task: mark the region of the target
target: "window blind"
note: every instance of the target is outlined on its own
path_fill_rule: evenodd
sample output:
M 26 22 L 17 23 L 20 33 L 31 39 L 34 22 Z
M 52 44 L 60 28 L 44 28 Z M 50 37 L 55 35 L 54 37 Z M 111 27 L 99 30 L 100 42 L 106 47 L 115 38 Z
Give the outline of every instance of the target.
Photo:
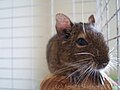
M 50 8 L 50 3 L 44 0 L 0 0 L 0 90 L 39 90 L 40 86 L 41 77 L 47 72 L 47 66 L 45 62 L 45 50 L 48 39 L 51 33 L 49 29 L 50 29 L 49 13 L 50 9 L 46 7 L 49 6 Z

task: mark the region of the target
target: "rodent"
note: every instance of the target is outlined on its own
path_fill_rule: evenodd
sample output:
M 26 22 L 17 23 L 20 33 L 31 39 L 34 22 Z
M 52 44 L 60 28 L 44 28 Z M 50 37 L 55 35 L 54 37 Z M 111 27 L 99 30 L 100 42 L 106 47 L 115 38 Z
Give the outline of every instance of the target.
M 93 15 L 92 15 L 88 18 L 88 22 L 86 23 L 81 22 L 77 23 L 73 23 L 70 19 L 70 18 L 65 15 L 61 13 L 57 13 L 59 14 L 56 14 L 56 28 L 57 34 L 52 37 L 49 41 L 47 47 L 47 57 L 48 67 L 53 76 L 43 82 L 42 85 L 41 84 L 41 90 L 108 90 L 112 90 L 112 88 L 109 82 L 105 79 L 103 79 L 102 74 L 101 76 L 100 70 L 105 68 L 108 65 L 109 61 L 109 49 L 103 36 L 101 32 L 98 32 L 96 28 L 95 27 L 95 19 Z M 53 89 L 55 84 L 55 82 L 58 86 L 62 83 L 62 81 L 67 83 L 67 85 L 58 89 Z M 48 87 L 49 89 L 42 89 L 42 88 L 47 87 L 47 86 L 44 85 L 48 85 Z M 47 82 L 52 83 L 51 86 L 49 84 L 44 84 Z M 64 78 L 66 79 L 59 80 L 61 78 L 65 77 Z M 78 87 L 73 87 L 77 85 Z M 87 86 L 90 86 L 90 87 L 87 88 Z M 59 82 L 58 84 L 57 84 L 58 80 Z M 67 89 L 68 87 L 69 85 L 69 89 Z M 53 88 L 51 89 L 50 88 L 50 87 Z M 89 85 L 88 84 L 89 81 Z

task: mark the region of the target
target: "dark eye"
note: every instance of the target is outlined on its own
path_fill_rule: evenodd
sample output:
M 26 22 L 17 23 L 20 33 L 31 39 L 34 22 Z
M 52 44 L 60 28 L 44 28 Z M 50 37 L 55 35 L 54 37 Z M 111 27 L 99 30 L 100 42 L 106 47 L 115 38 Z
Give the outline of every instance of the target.
M 82 46 L 87 45 L 88 45 L 88 43 L 85 39 L 81 38 L 79 38 L 76 42 L 77 44 Z

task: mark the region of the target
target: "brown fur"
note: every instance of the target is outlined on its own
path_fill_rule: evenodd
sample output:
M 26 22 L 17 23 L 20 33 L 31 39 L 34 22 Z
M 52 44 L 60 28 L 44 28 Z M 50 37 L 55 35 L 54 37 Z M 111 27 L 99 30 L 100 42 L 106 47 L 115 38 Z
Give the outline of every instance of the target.
M 97 32 L 97 31 L 94 27 L 95 20 L 93 15 L 89 17 L 89 23 L 77 23 L 73 24 L 68 17 L 62 14 L 58 14 L 56 22 L 57 23 L 56 26 L 57 34 L 50 39 L 47 46 L 47 56 L 48 66 L 51 73 L 53 73 L 53 76 L 43 82 L 41 86 L 41 90 L 108 90 L 112 90 L 110 84 L 106 79 L 103 86 L 99 80 L 101 76 L 101 75 L 98 70 L 104 68 L 109 61 L 108 53 L 109 51 L 108 46 L 107 46 L 103 36 L 100 32 Z M 86 42 L 87 40 L 88 45 L 86 45 L 82 46 L 75 42 L 80 38 L 83 38 Z M 94 74 L 90 73 L 88 68 L 90 65 L 99 74 L 97 74 L 94 76 Z M 86 52 L 90 54 L 74 55 L 78 53 L 83 53 Z M 61 82 L 65 82 L 66 85 L 62 88 L 62 86 L 60 87 L 58 86 L 64 84 Z M 81 61 L 87 58 L 93 58 L 88 60 L 83 61 Z M 61 89 L 55 89 L 56 86 L 60 88 Z M 81 81 L 79 76 L 83 77 L 82 78 Z M 75 73 L 74 72 L 78 70 L 80 70 L 79 71 Z M 89 71 L 83 72 L 86 70 L 88 70 Z M 47 88 L 51 88 L 52 89 L 47 89 Z M 83 29 L 85 28 L 85 32 Z M 69 78 L 65 79 L 67 77 L 69 77 Z M 72 81 L 69 80 L 72 79 Z M 86 80 L 87 82 L 87 83 L 85 82 Z M 73 72 L 74 74 L 72 75 Z M 62 81 L 60 80 L 63 79 Z M 71 75 L 70 77 L 69 76 L 70 75 Z M 77 85 L 76 83 L 77 81 Z
M 41 89 L 39 90 L 112 90 L 112 88 L 110 84 L 107 80 L 105 80 L 105 84 L 103 85 L 99 85 L 99 86 L 92 83 L 90 79 L 84 79 L 83 83 L 80 85 L 75 85 L 69 82 L 69 80 L 64 76 L 53 76 L 45 80 L 41 83 L 41 88 L 40 86 Z
M 69 40 L 67 41 L 62 40 L 56 35 L 51 39 L 50 40 L 48 44 L 47 51 L 47 56 L 48 64 L 49 68 L 52 73 L 59 69 L 63 68 L 65 63 L 71 63 L 81 59 L 83 59 L 87 57 L 91 57 L 87 55 L 86 55 L 79 57 L 81 56 L 75 56 L 74 54 L 78 52 L 86 52 L 86 51 L 95 55 L 98 62 L 100 62 L 101 65 L 103 61 L 104 62 L 107 62 L 109 59 L 108 54 L 109 50 L 106 44 L 105 43 L 103 36 L 100 32 L 96 32 L 91 29 L 93 28 L 89 28 L 89 25 L 87 26 L 86 24 L 87 31 L 86 29 L 86 33 L 85 35 L 83 31 L 82 30 L 80 25 L 79 27 L 79 23 L 78 25 L 72 27 L 72 31 L 70 32 L 71 36 Z M 88 41 L 89 42 L 89 46 L 79 46 L 74 42 L 79 38 L 81 37 Z M 99 51 L 99 55 L 97 55 L 97 50 Z

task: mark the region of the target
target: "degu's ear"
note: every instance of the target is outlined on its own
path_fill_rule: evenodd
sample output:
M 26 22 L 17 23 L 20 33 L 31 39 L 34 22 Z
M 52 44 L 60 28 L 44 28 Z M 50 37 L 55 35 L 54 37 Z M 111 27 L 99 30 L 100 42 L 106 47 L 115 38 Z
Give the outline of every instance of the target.
M 89 23 L 93 25 L 95 24 L 95 20 L 94 15 L 91 15 L 88 19 Z
M 65 15 L 61 13 L 57 13 L 59 14 L 56 14 L 56 28 L 58 35 L 62 35 L 61 34 L 63 35 L 66 31 L 64 30 L 70 29 L 73 25 L 73 24 L 69 18 Z

